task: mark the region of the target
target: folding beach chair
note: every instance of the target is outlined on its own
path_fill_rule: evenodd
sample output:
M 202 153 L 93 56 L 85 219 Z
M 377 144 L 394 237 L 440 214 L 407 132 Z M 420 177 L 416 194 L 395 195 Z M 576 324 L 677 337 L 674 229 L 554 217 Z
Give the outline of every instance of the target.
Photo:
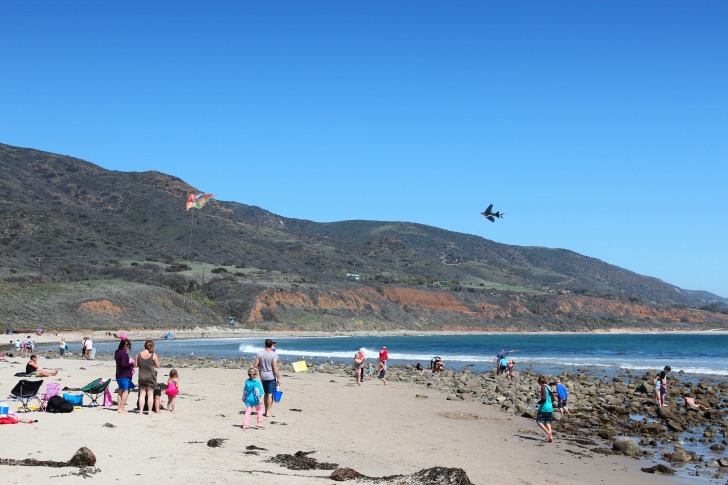
M 101 378 L 95 380 L 80 389 L 91 399 L 89 406 L 99 406 L 98 399 L 102 396 L 109 385 L 111 381 L 111 379 L 104 380 Z
M 19 410 L 26 412 L 30 411 L 28 405 L 30 400 L 36 398 L 39 390 L 44 380 L 36 381 L 31 381 L 22 379 L 18 383 L 11 391 L 12 396 L 17 400 L 21 402 L 22 406 Z
M 51 382 L 46 385 L 46 390 L 45 394 L 38 394 L 37 398 L 39 405 L 39 411 L 46 411 L 48 400 L 52 397 L 60 394 L 60 390 L 61 388 L 60 383 L 55 382 Z

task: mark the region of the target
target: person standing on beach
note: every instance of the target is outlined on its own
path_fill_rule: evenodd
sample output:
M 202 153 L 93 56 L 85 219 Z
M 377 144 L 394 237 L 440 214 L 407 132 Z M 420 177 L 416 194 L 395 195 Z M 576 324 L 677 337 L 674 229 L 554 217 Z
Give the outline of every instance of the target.
M 383 346 L 379 353 L 379 359 L 384 362 L 385 367 L 388 367 L 388 352 L 386 346 Z
M 26 338 L 25 345 L 25 353 L 29 356 L 31 355 L 33 351 L 34 343 L 29 334 Z
M 356 382 L 357 385 L 361 385 L 361 383 L 363 376 L 364 363 L 365 359 L 364 353 L 362 349 L 359 349 L 354 357 L 354 370 Z
M 506 377 L 512 384 L 513 376 L 514 378 L 515 363 L 513 359 L 512 359 L 508 362 L 506 370 Z
M 132 381 L 134 365 L 134 361 L 130 359 L 128 352 L 131 347 L 131 342 L 127 339 L 122 339 L 119 344 L 118 348 L 115 353 L 116 371 L 116 377 L 118 389 L 118 413 L 127 413 L 125 407 L 129 392 L 134 386 Z
M 386 365 L 384 361 L 380 358 L 378 361 L 379 365 L 378 370 L 378 379 L 383 382 L 383 383 L 386 387 L 387 381 L 385 377 L 386 369 Z
M 84 337 L 82 342 L 82 346 L 81 359 L 84 360 L 86 359 L 87 355 L 87 346 L 86 348 L 88 338 L 86 337 Z
M 246 408 L 242 429 L 249 429 L 249 422 L 251 413 L 255 408 L 258 429 L 263 429 L 260 399 L 265 393 L 260 381 L 257 380 L 257 376 L 258 372 L 256 368 L 251 368 L 248 372 L 248 379 L 245 381 L 243 395 L 243 401 Z
M 59 349 L 60 357 L 63 358 L 65 353 L 65 349 L 66 345 L 65 338 L 62 337 L 59 344 Z
M 178 373 L 176 369 L 172 369 L 169 374 L 169 378 L 165 392 L 168 397 L 168 405 L 167 410 L 171 412 L 175 412 L 175 405 L 176 397 L 179 393 L 179 380 Z
M 659 373 L 657 375 L 654 380 L 655 388 L 655 396 L 657 403 L 658 407 L 667 407 L 665 400 L 667 392 L 667 375 L 671 370 L 671 366 L 665 366 L 663 370 Z
M 276 344 L 272 339 L 266 339 L 264 343 L 265 348 L 257 353 L 256 357 L 253 364 L 254 368 L 258 369 L 264 392 L 264 417 L 272 417 L 273 396 L 280 385 L 280 376 L 277 363 L 278 357 L 274 348 Z
M 538 402 L 539 407 L 536 420 L 538 425 L 545 433 L 547 442 L 553 442 L 551 423 L 553 420 L 553 408 L 551 390 L 547 385 L 545 376 L 541 375 L 538 378 L 538 383 L 540 386 L 540 399 Z
M 567 407 L 568 397 L 568 392 L 565 386 L 561 382 L 558 377 L 556 380 L 556 390 L 558 397 L 558 408 L 562 415 L 567 414 L 572 417 L 572 414 Z
M 87 360 L 91 360 L 92 359 L 93 343 L 92 338 L 89 337 L 86 342 L 86 346 Z
M 145 405 L 145 398 L 148 411 L 148 416 L 152 416 L 152 410 L 159 414 L 159 408 L 158 401 L 155 403 L 155 392 L 158 388 L 157 377 L 157 369 L 161 366 L 157 356 L 154 352 L 154 342 L 150 340 L 146 340 L 144 349 L 136 355 L 135 361 L 135 365 L 139 370 L 138 384 L 139 388 L 139 415 L 142 416 Z

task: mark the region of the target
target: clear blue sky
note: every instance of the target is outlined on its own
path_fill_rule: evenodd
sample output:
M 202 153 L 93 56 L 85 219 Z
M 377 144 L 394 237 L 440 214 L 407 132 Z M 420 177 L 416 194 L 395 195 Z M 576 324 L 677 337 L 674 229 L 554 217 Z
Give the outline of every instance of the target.
M 570 249 L 687 289 L 704 289 L 728 298 L 728 1 L 492 1 L 358 1 L 73 2 L 0 0 L 0 60 L 0 142 L 75 156 L 109 169 L 128 171 L 155 170 L 178 176 L 202 191 L 216 193 L 219 199 L 259 206 L 280 215 L 323 222 L 354 219 L 410 221 L 476 235 L 509 244 Z M 491 202 L 507 216 L 492 224 L 478 214 Z

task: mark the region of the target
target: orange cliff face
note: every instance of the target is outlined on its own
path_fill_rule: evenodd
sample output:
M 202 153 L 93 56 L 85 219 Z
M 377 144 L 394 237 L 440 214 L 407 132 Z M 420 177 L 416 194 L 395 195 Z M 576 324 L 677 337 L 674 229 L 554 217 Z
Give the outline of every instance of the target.
M 607 326 L 651 327 L 655 325 L 673 322 L 677 324 L 702 324 L 728 327 L 728 315 L 686 308 L 673 308 L 655 307 L 643 304 L 584 296 L 531 294 L 517 293 L 490 295 L 386 286 L 380 287 L 363 286 L 356 288 L 326 288 L 264 289 L 255 299 L 248 317 L 249 323 L 266 321 L 265 314 L 274 314 L 283 308 L 297 310 L 342 312 L 342 319 L 368 316 L 373 319 L 390 321 L 393 328 L 398 324 L 415 321 L 421 323 L 418 327 L 448 330 L 498 329 L 504 331 L 530 330 L 548 324 L 552 329 L 573 330 L 585 329 L 584 321 L 610 322 Z M 281 323 L 295 326 L 295 322 L 282 321 Z

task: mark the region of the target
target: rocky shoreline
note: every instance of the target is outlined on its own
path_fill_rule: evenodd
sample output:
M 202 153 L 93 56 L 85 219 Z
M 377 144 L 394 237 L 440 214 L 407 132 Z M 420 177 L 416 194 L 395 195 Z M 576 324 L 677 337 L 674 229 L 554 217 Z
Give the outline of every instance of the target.
M 728 476 L 728 455 L 725 450 L 728 443 L 728 378 L 708 378 L 695 382 L 686 379 L 680 372 L 671 374 L 666 407 L 657 407 L 654 400 L 653 384 L 654 372 L 639 374 L 624 369 L 613 377 L 598 377 L 589 372 L 577 374 L 565 372 L 556 376 L 547 375 L 548 382 L 554 382 L 557 376 L 569 390 L 569 408 L 574 415 L 568 418 L 555 411 L 553 426 L 555 439 L 564 440 L 583 449 L 584 454 L 622 454 L 655 462 L 654 466 L 641 469 L 646 472 L 721 479 Z M 503 412 L 535 420 L 538 392 L 537 375 L 524 371 L 516 372 L 512 382 L 491 372 L 475 374 L 468 370 L 437 373 L 415 370 L 413 365 L 391 367 L 386 374 L 389 382 L 407 382 L 441 392 L 447 400 L 479 401 L 486 405 L 496 406 Z M 216 359 L 209 357 L 163 357 L 163 367 L 245 369 L 253 363 L 245 359 Z M 351 376 L 350 364 L 310 361 L 309 372 Z M 692 392 L 697 401 L 710 407 L 710 411 L 687 411 L 683 404 L 682 395 Z M 282 373 L 294 373 L 291 363 L 282 363 Z M 43 355 L 49 359 L 59 358 L 55 352 L 48 352 Z M 111 355 L 98 355 L 97 360 L 111 360 Z M 699 450 L 710 450 L 709 456 L 702 455 Z

